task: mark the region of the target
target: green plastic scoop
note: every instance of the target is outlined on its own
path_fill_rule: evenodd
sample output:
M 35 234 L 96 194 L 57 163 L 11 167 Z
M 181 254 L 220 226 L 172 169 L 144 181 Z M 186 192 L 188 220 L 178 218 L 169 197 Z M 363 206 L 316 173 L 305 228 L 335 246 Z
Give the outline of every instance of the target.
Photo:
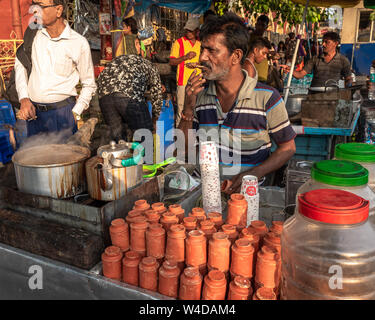
M 175 162 L 176 160 L 176 158 L 175 157 L 171 157 L 162 162 L 157 164 L 147 165 L 143 165 L 143 170 L 151 171 L 151 173 L 143 176 L 143 178 L 149 178 L 155 176 L 155 173 L 156 175 L 158 169 L 162 167 Z

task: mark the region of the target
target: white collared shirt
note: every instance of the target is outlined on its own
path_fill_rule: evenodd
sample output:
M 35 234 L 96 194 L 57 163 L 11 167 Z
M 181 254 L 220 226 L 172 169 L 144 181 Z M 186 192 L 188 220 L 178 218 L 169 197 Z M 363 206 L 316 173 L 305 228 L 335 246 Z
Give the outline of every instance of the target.
M 82 88 L 78 99 L 73 109 L 74 113 L 81 114 L 89 105 L 90 101 L 96 90 L 94 72 L 90 48 L 87 40 L 82 36 L 70 28 L 65 20 L 66 27 L 58 38 L 51 38 L 45 27 L 38 31 L 34 39 L 32 47 L 32 69 L 29 81 L 27 79 L 27 74 L 26 70 L 20 61 L 16 58 L 15 65 L 15 77 L 16 87 L 19 99 L 28 98 L 34 102 L 43 103 L 52 103 L 61 101 L 71 96 L 77 96 L 76 85 L 81 82 Z

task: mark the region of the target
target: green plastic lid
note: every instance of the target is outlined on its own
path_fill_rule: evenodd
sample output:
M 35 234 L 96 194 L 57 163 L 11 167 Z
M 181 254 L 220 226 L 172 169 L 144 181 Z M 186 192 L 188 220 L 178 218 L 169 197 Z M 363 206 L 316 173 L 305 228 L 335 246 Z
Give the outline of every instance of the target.
M 357 186 L 364 185 L 368 183 L 368 170 L 359 164 L 350 161 L 340 160 L 324 160 L 319 162 L 315 162 L 311 170 L 311 176 L 314 180 L 330 185 L 351 187 L 352 186 Z
M 335 158 L 345 160 L 364 162 L 375 162 L 375 145 L 363 143 L 343 143 L 335 145 Z

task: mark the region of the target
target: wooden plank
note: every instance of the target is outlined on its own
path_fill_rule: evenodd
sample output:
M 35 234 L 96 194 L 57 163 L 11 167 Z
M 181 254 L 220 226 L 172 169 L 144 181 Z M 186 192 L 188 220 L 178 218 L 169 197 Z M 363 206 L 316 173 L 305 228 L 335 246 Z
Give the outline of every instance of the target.
M 103 250 L 103 242 L 101 237 L 87 232 L 81 229 L 71 227 L 38 217 L 19 212 L 2 209 L 0 211 L 0 242 L 16 247 L 35 254 L 43 256 L 75 266 L 87 270 L 91 268 L 100 261 L 100 257 Z

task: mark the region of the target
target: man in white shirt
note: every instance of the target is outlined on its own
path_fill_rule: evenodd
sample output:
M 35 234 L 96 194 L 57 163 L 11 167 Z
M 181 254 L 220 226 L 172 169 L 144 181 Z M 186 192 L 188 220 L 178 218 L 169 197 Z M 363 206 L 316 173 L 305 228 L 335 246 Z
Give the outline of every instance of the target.
M 32 3 L 35 18 L 42 23 L 43 28 L 37 32 L 33 41 L 31 55 L 32 67 L 29 80 L 24 66 L 17 58 L 15 64 L 15 80 L 20 106 L 19 118 L 27 121 L 28 136 L 43 132 L 58 131 L 68 129 L 72 134 L 77 130 L 76 123 L 83 111 L 88 108 L 91 99 L 96 89 L 93 66 L 89 44 L 85 38 L 70 28 L 63 16 L 65 5 L 64 0 L 38 0 Z M 76 86 L 80 80 L 82 87 L 78 100 L 77 95 Z

